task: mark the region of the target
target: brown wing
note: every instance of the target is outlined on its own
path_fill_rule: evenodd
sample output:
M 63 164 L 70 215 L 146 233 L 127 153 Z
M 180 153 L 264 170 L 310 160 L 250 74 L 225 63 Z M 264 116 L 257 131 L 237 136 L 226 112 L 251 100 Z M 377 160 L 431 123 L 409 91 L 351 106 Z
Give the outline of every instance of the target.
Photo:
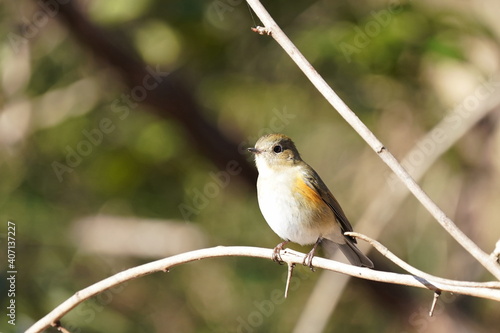
M 313 189 L 315 189 L 320 195 L 322 199 L 333 211 L 335 216 L 341 227 L 342 232 L 354 231 L 350 223 L 338 202 L 328 188 L 324 183 L 316 172 L 311 168 L 312 174 L 305 173 L 306 184 Z M 354 243 L 356 243 L 356 239 L 354 237 L 344 236 L 350 240 Z

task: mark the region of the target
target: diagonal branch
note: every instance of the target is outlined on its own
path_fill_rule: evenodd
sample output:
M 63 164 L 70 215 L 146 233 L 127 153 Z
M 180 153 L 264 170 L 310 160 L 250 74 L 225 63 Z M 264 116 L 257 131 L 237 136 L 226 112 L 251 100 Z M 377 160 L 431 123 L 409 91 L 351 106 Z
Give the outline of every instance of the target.
M 292 59 L 324 97 L 368 144 L 391 169 L 430 213 L 453 238 L 460 244 L 493 275 L 500 280 L 500 266 L 494 261 L 457 227 L 454 223 L 421 188 L 397 160 L 358 117 L 332 89 L 289 39 L 262 5 L 259 0 L 247 0 L 248 3 L 265 26 L 256 28 L 258 33 L 271 35 Z
M 134 267 L 111 276 L 77 292 L 29 328 L 25 333 L 33 333 L 42 331 L 50 326 L 59 325 L 58 321 L 78 305 L 83 302 L 111 288 L 131 280 L 137 278 L 157 272 L 167 272 L 173 267 L 182 264 L 203 259 L 219 257 L 236 256 L 262 258 L 272 260 L 273 250 L 264 248 L 235 246 L 231 247 L 218 246 L 211 248 L 195 250 Z M 368 280 L 409 286 L 437 291 L 445 291 L 500 301 L 500 290 L 481 286 L 459 286 L 455 280 L 452 284 L 441 281 L 436 281 L 413 275 L 403 274 L 373 270 L 342 263 L 318 257 L 313 257 L 312 264 L 316 267 Z M 305 254 L 287 249 L 280 254 L 284 261 L 290 264 L 302 264 Z
M 411 274 L 425 279 L 447 284 L 458 286 L 469 287 L 483 287 L 487 288 L 500 289 L 500 282 L 495 281 L 489 282 L 479 282 L 459 281 L 441 278 L 432 275 L 424 272 L 410 265 L 398 257 L 393 253 L 386 247 L 379 242 L 365 235 L 355 232 L 346 232 L 345 235 L 346 235 L 361 239 L 367 242 L 371 245 L 384 256 L 397 265 L 403 269 Z
M 414 178 L 418 181 L 438 158 L 474 126 L 491 112 L 499 108 L 500 104 L 500 95 L 491 95 L 488 99 L 483 101 L 476 109 L 465 118 L 460 115 L 461 109 L 457 107 L 423 137 L 404 157 L 401 165 L 412 165 L 411 158 L 415 153 L 421 150 L 421 146 L 427 142 L 433 142 L 433 135 L 437 132 L 445 132 L 443 140 L 436 144 L 435 149 L 428 153 L 425 159 L 420 163 L 409 170 Z M 322 332 L 327 323 L 339 300 L 340 295 L 350 278 L 347 274 L 332 280 L 331 272 L 325 271 L 320 276 L 297 322 L 294 332 L 301 332 L 305 330 L 317 332 Z M 401 183 L 388 180 L 383 188 L 379 191 L 356 224 L 356 229 L 360 232 L 371 235 L 375 239 L 384 230 L 387 223 L 395 213 L 397 208 L 409 195 L 407 188 Z M 455 126 L 450 127 L 450 119 L 458 119 L 464 119 Z M 490 78 L 490 82 L 499 82 L 498 73 Z M 360 249 L 365 251 L 365 244 L 360 244 Z M 319 303 L 324 304 L 320 309 L 315 305 Z M 311 321 L 315 323 L 314 329 L 309 325 Z M 385 205 L 391 201 L 391 205 Z M 500 250 L 500 241 L 498 246 Z M 332 259 L 336 259 L 335 255 Z

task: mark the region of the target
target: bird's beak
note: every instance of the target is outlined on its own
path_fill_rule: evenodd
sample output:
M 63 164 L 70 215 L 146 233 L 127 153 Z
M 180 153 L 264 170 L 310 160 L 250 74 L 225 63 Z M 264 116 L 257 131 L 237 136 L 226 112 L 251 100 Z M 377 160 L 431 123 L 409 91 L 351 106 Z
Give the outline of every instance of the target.
M 262 151 L 258 149 L 253 147 L 250 147 L 246 149 L 248 150 L 248 151 L 255 154 L 260 154 L 261 152 Z

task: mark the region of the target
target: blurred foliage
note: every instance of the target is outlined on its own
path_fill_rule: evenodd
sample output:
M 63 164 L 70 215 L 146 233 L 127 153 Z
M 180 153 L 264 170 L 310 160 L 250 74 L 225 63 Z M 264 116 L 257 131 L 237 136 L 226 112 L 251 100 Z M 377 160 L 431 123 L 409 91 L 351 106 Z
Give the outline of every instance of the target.
M 40 3 L 27 0 L 3 3 L 1 14 L 0 70 L 2 91 L 0 98 L 0 243 L 3 263 L 7 220 L 17 222 L 17 327 L 7 327 L 3 317 L 0 330 L 21 332 L 78 290 L 123 269 L 146 262 L 152 258 L 118 257 L 81 248 L 72 233 L 74 222 L 86 216 L 112 215 L 175 220 L 200 227 L 211 245 L 246 245 L 272 247 L 279 242 L 259 212 L 254 188 L 235 176 L 185 222 L 178 205 L 193 203 L 195 190 L 203 191 L 219 171 L 189 143 L 189 133 L 172 120 L 158 117 L 139 104 L 123 120 L 111 108 L 126 90 L 117 75 L 78 43 L 59 21 L 58 13 L 37 22 L 35 14 L 43 10 Z M 80 4 L 93 23 L 106 29 L 117 43 L 153 67 L 182 71 L 198 101 L 208 110 L 206 116 L 228 135 L 241 133 L 249 147 L 269 128 L 293 137 L 307 162 L 314 166 L 339 199 L 353 224 L 387 180 L 388 171 L 351 128 L 337 115 L 272 39 L 252 33 L 249 27 L 260 23 L 243 1 L 103 1 L 89 0 Z M 496 1 L 470 2 L 451 0 L 438 5 L 433 2 L 333 1 L 293 2 L 280 0 L 264 3 L 277 22 L 333 88 L 399 159 L 432 127 L 500 68 L 500 57 L 498 7 Z M 269 302 L 284 289 L 284 268 L 267 261 L 244 258 L 224 258 L 180 266 L 165 274 L 156 274 L 130 282 L 81 305 L 62 321 L 73 332 L 291 332 L 319 274 L 297 267 L 296 287 L 286 301 Z M 421 185 L 483 250 L 491 252 L 500 232 L 496 217 L 500 212 L 499 133 L 491 116 L 460 141 L 428 172 Z M 454 325 L 438 318 L 446 315 L 473 332 L 492 332 L 500 326 L 495 302 L 452 296 L 436 318 L 426 318 L 420 311 L 430 305 L 431 293 L 406 288 L 405 311 L 400 311 L 372 292 L 368 282 L 351 281 L 326 331 L 343 332 L 412 332 L 451 331 Z M 379 240 L 401 257 L 429 273 L 459 279 L 482 280 L 491 278 L 431 218 L 414 199 L 406 200 Z M 53 162 L 75 165 L 58 176 Z M 0 285 L 2 308 L 7 290 L 3 274 Z M 379 263 L 385 260 L 372 253 Z

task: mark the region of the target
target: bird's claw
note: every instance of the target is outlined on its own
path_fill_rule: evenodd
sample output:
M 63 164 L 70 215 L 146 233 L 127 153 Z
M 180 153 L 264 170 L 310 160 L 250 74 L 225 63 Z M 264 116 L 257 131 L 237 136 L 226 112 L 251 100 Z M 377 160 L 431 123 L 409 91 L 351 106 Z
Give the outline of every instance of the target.
M 272 259 L 274 261 L 282 265 L 284 262 L 281 257 L 280 250 L 281 252 L 281 248 L 276 247 L 273 252 Z
M 308 266 L 313 272 L 315 271 L 314 266 L 312 264 L 312 260 L 314 256 L 314 251 L 310 251 L 305 257 L 303 263 L 304 266 Z
M 312 264 L 312 260 L 313 260 L 316 248 L 321 242 L 322 241 L 322 237 L 319 237 L 311 250 L 305 257 L 303 263 L 303 265 L 307 266 L 314 272 L 315 270 Z
M 285 262 L 283 261 L 280 253 L 284 246 L 284 245 L 288 243 L 288 241 L 284 241 L 276 246 L 273 251 L 272 260 L 279 263 L 281 265 Z

